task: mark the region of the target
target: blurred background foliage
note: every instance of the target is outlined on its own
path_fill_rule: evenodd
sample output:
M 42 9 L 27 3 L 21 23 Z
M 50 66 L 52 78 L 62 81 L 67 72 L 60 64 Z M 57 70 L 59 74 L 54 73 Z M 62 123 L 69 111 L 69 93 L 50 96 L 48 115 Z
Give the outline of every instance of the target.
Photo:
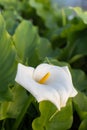
M 71 7 L 68 5 L 69 3 L 64 4 L 64 2 L 60 3 L 60 0 L 56 1 L 57 0 L 0 0 L 0 62 L 0 121 L 0 130 L 60 130 L 87 130 L 87 14 L 86 7 L 81 7 L 81 4 L 75 4 L 80 6 L 80 7 Z M 52 65 L 57 65 L 61 66 L 68 65 L 71 72 L 74 85 L 79 92 L 77 96 L 73 99 L 68 101 L 67 106 L 58 112 L 53 104 L 47 101 L 42 102 L 38 104 L 33 97 L 20 86 L 15 83 L 14 81 L 17 69 L 17 64 L 18 62 L 35 67 L 39 64 L 44 62 L 54 64 Z

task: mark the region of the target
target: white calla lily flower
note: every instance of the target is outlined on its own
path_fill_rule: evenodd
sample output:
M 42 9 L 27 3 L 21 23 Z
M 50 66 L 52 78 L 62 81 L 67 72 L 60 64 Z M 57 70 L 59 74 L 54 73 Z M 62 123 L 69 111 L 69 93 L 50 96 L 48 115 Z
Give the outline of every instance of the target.
M 63 67 L 56 66 L 44 63 L 39 65 L 34 69 L 33 67 L 28 67 L 23 65 L 19 63 L 18 66 L 17 74 L 15 80 L 18 83 L 31 93 L 36 99 L 39 102 L 44 100 L 48 100 L 52 102 L 59 110 L 66 105 L 67 101 L 69 97 L 73 97 L 76 96 L 77 92 L 73 85 L 72 80 L 72 79 L 71 75 L 67 66 Z

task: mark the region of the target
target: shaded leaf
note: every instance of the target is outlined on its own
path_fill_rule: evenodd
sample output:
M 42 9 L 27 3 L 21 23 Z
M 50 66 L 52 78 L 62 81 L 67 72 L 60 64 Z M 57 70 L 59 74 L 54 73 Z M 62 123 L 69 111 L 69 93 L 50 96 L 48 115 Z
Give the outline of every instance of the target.
M 86 130 L 87 128 L 87 118 L 85 118 L 81 123 L 79 127 L 79 130 Z
M 79 92 L 78 94 L 73 100 L 75 107 L 75 108 L 77 112 L 80 117 L 81 121 L 82 120 L 86 117 L 87 117 L 87 95 L 86 97 L 83 93 Z
M 43 19 L 45 23 L 48 28 L 56 28 L 57 27 L 56 16 L 55 18 L 54 13 L 49 0 L 47 1 L 48 0 L 45 1 L 41 0 L 43 1 L 34 0 L 30 0 L 29 3 L 31 7 L 35 8 L 38 15 Z
M 1 15 L 0 16 L 0 62 L 1 60 L 0 65 L 0 101 L 3 100 L 12 100 L 12 96 L 11 92 L 9 88 L 9 86 L 13 84 L 16 72 L 16 68 L 17 64 L 16 66 L 17 63 L 15 58 L 16 56 L 16 54 L 12 39 L 8 33 L 7 32 L 5 28 L 5 23 Z
M 81 70 L 77 69 L 72 69 L 71 73 L 72 71 L 72 77 L 74 85 L 78 90 L 85 93 L 86 95 L 87 93 L 87 77 L 85 73 Z
M 7 118 L 17 118 L 26 104 L 27 100 L 28 100 L 28 96 L 26 92 L 23 88 L 19 86 L 15 86 L 15 88 L 14 86 L 12 90 L 13 96 L 14 96 L 13 101 L 9 102 L 5 102 L 1 103 L 0 108 L 0 120 Z

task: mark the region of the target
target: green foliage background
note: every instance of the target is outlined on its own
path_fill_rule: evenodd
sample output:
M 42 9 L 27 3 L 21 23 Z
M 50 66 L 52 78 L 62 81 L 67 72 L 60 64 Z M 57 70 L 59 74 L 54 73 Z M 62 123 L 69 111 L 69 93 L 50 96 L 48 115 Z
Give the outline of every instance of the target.
M 0 0 L 0 130 L 87 130 L 87 12 L 78 7 L 72 8 L 64 8 L 60 9 L 57 4 L 54 3 L 53 0 Z M 71 72 L 74 85 L 78 92 L 78 95 L 74 98 L 68 100 L 66 107 L 62 108 L 59 112 L 54 105 L 48 101 L 43 101 L 38 104 L 32 95 L 23 88 L 14 82 L 17 69 L 17 65 L 19 62 L 25 65 L 36 67 L 39 64 L 44 62 L 49 63 L 60 66 L 68 65 Z

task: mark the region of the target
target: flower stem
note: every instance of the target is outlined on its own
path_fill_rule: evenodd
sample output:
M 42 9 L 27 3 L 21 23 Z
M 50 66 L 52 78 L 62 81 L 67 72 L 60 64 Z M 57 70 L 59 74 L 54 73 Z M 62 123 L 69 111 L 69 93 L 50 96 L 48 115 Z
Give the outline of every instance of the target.
M 62 9 L 62 25 L 65 26 L 66 24 L 66 15 L 63 8 Z
M 34 98 L 31 94 L 26 102 L 25 106 L 24 107 L 19 115 L 16 120 L 12 128 L 12 130 L 17 130 L 21 122 L 22 121 L 25 114 L 26 113 L 29 106 L 34 99 Z

